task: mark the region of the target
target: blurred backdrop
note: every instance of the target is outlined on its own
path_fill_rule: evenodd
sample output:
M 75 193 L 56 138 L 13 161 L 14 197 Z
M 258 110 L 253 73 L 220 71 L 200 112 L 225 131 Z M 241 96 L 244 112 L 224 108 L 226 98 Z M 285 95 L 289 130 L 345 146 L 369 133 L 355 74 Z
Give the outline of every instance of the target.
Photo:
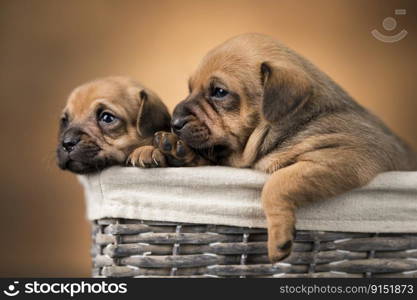
M 417 35 L 416 1 L 302 0 L 259 0 L 253 1 L 239 0 L 205 1 L 167 0 L 133 1 L 121 0 L 57 1 L 0 0 L 0 63 L 1 147 L 0 256 L 0 276 L 90 276 L 89 241 L 89 225 L 86 220 L 82 189 L 72 174 L 59 171 L 55 165 L 54 151 L 56 144 L 57 122 L 69 92 L 78 85 L 94 78 L 109 75 L 130 75 L 158 93 L 171 109 L 187 94 L 187 77 L 208 50 L 231 36 L 247 32 L 260 32 L 276 37 L 312 61 L 339 83 L 360 103 L 378 115 L 397 133 L 417 149 L 417 99 Z M 384 43 L 375 39 L 370 32 L 377 28 L 381 33 L 392 35 L 404 29 L 408 31 L 408 37 L 396 43 Z M 385 30 L 381 22 L 388 16 L 395 17 L 398 26 L 391 31 Z M 406 15 L 394 16 L 394 9 L 406 9 Z

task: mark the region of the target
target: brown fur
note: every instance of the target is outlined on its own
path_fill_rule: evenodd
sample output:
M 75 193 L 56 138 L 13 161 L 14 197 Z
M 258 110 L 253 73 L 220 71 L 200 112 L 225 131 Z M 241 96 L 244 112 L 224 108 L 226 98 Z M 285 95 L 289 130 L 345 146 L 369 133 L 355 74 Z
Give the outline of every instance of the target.
M 295 212 L 297 207 L 306 203 L 331 197 L 366 184 L 380 172 L 396 170 L 417 170 L 417 155 L 378 119 L 359 105 L 341 88 L 326 75 L 301 56 L 269 37 L 258 34 L 244 34 L 231 39 L 210 51 L 203 60 L 189 81 L 190 95 L 175 108 L 172 124 L 177 135 L 210 163 L 236 167 L 248 167 L 272 174 L 262 191 L 262 201 L 268 224 L 268 247 L 270 259 L 275 262 L 289 255 L 294 236 Z M 225 97 L 217 97 L 219 88 L 229 92 Z
M 61 168 L 77 173 L 89 173 L 97 171 L 112 165 L 124 165 L 129 157 L 138 147 L 152 144 L 153 135 L 156 131 L 169 129 L 170 116 L 166 107 L 155 93 L 145 88 L 134 80 L 124 77 L 108 77 L 87 83 L 75 89 L 70 95 L 61 120 L 60 139 L 57 151 L 58 157 L 58 163 Z M 117 119 L 110 124 L 100 121 L 100 115 L 106 112 L 114 115 Z M 72 139 L 78 141 L 71 152 L 66 151 L 62 143 Z M 136 164 L 137 158 L 132 156 L 129 163 Z

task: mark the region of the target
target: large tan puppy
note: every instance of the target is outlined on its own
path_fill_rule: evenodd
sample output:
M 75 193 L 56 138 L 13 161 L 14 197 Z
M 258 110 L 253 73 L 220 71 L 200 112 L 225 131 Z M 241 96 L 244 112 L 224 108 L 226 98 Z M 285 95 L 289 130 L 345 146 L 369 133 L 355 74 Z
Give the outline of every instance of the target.
M 127 161 L 133 165 L 139 164 L 141 155 L 146 154 L 148 149 L 145 145 L 151 145 L 154 133 L 160 130 L 170 130 L 170 116 L 166 107 L 155 93 L 144 87 L 132 79 L 123 77 L 109 77 L 87 83 L 75 89 L 70 95 L 61 119 L 59 144 L 57 150 L 58 164 L 60 168 L 81 174 L 95 172 L 113 165 L 124 165 Z M 154 156 L 163 156 L 157 151 L 153 151 Z M 161 162 L 161 166 L 164 161 L 163 157 L 155 157 Z
M 159 133 L 156 137 L 156 145 L 168 155 L 178 156 L 177 147 L 181 145 L 181 156 L 188 165 L 215 164 L 260 170 L 272 174 L 262 191 L 262 201 L 268 224 L 268 247 L 270 259 L 274 262 L 282 259 L 290 253 L 294 236 L 295 210 L 300 205 L 334 196 L 366 184 L 378 173 L 395 170 L 417 170 L 417 156 L 378 119 L 356 103 L 345 91 L 308 61 L 272 38 L 257 34 L 243 34 L 227 41 L 209 52 L 189 80 L 189 96 L 177 106 L 174 112 L 172 124 L 175 133 L 202 157 L 196 158 L 193 153 L 184 151 L 184 147 L 173 134 Z

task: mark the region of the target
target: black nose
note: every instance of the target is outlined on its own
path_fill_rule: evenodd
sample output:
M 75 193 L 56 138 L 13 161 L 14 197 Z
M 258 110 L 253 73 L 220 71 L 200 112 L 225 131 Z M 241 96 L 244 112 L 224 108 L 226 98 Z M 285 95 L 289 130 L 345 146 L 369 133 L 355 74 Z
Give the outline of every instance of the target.
M 171 123 L 172 127 L 174 130 L 175 131 L 180 131 L 185 125 L 188 121 L 186 118 L 174 118 Z
M 79 142 L 80 141 L 80 137 L 68 136 L 66 137 L 65 137 L 62 143 L 62 147 L 69 153 L 73 151 L 75 147 Z

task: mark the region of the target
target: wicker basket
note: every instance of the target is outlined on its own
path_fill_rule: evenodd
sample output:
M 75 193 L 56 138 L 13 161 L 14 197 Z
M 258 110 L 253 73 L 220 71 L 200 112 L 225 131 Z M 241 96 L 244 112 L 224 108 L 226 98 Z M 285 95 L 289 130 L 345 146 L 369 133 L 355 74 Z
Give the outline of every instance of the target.
M 92 249 L 93 263 L 93 276 L 98 277 L 411 277 L 417 277 L 417 234 L 396 234 L 354 233 L 311 231 L 298 231 L 292 254 L 282 262 L 273 265 L 268 262 L 266 243 L 267 236 L 265 229 L 235 227 L 227 226 L 199 224 L 188 224 L 120 219 L 101 219 L 93 223 L 93 245 Z

